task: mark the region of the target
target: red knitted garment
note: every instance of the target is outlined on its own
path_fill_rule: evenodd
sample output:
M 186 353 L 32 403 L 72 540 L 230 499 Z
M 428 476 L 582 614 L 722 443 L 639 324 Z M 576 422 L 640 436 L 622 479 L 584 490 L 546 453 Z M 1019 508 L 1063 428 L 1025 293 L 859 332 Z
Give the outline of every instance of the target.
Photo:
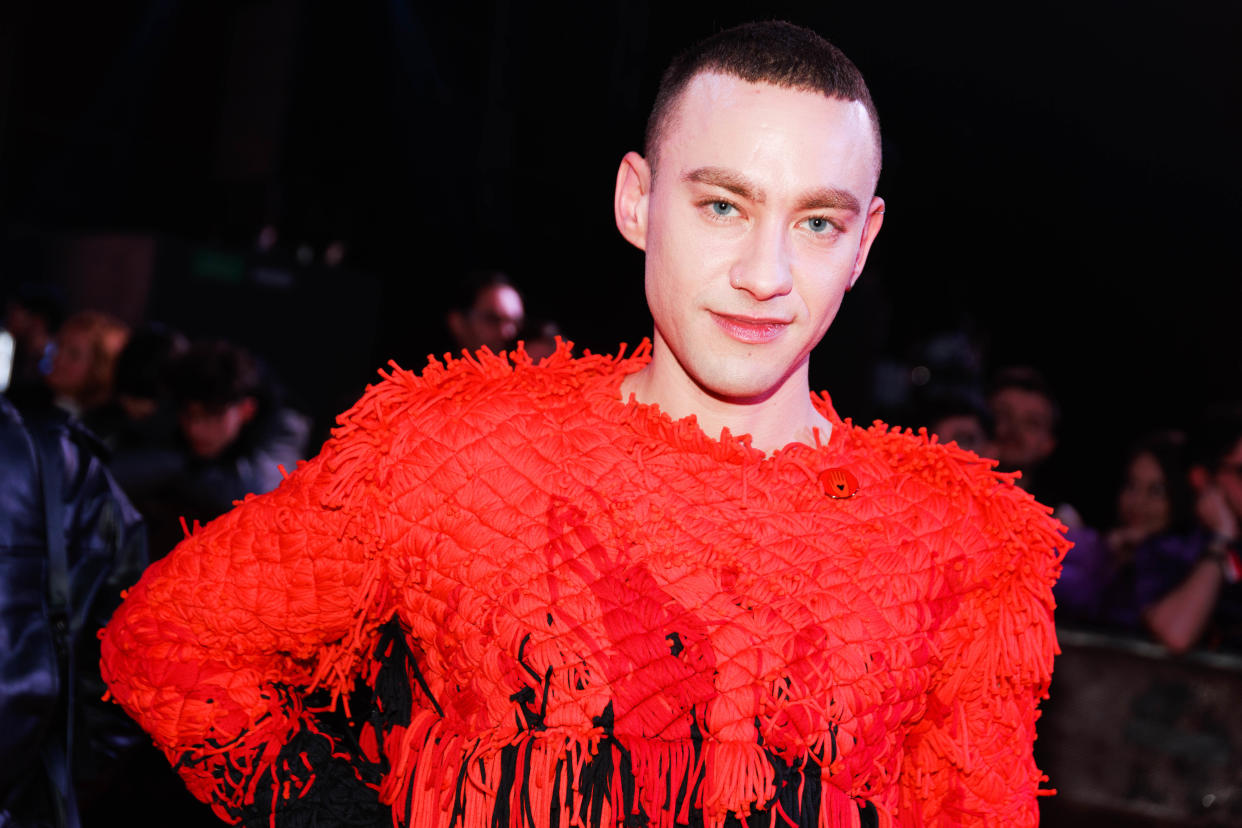
M 537 367 L 522 355 L 432 363 L 421 376 L 397 368 L 348 411 L 322 453 L 269 494 L 254 497 L 193 535 L 146 573 L 104 632 L 102 668 L 113 695 L 153 736 L 196 794 L 229 820 L 276 824 L 344 778 L 392 809 L 394 823 L 413 826 L 724 825 L 1035 825 L 1040 775 L 1031 756 L 1038 700 L 1046 694 L 1055 650 L 1051 590 L 1065 544 L 1047 510 L 972 454 L 878 424 L 865 431 L 839 419 L 825 397 L 816 403 L 835 426 L 825 446 L 793 444 L 766 457 L 741 438 L 709 439 L 691 419 L 674 422 L 654 407 L 620 401 L 620 382 L 649 359 L 645 343 L 633 356 L 571 358 L 565 348 Z

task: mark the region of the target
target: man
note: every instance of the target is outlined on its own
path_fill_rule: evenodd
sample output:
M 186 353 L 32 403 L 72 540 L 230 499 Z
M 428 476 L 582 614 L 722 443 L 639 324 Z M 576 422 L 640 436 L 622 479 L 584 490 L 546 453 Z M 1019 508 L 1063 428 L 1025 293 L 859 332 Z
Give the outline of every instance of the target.
M 451 308 L 445 317 L 447 325 L 456 345 L 458 355 L 463 349 L 472 353 L 482 347 L 487 347 L 496 353 L 512 347 L 523 324 L 525 316 L 522 298 L 505 274 L 497 271 L 473 271 L 457 286 Z
M 770 22 L 727 30 L 687 52 L 666 72 L 648 128 L 647 155 L 627 154 L 617 176 L 615 211 L 621 234 L 647 252 L 646 283 L 656 336 L 630 356 L 571 358 L 567 346 L 536 366 L 520 351 L 512 362 L 483 354 L 414 374 L 397 369 L 348 412 L 326 450 L 267 497 L 254 499 L 197 534 L 143 580 L 106 633 L 104 663 L 117 698 L 149 728 L 195 792 L 227 818 L 255 823 L 358 822 L 377 810 L 402 825 L 1034 825 L 1039 777 L 1030 756 L 1037 702 L 1048 682 L 1054 648 L 1050 590 L 1061 540 L 1041 508 L 972 455 L 882 428 L 856 429 L 807 388 L 807 359 L 863 266 L 880 224 L 878 121 L 857 68 L 813 32 Z
M 993 381 L 989 393 L 988 401 L 995 423 L 997 460 L 1002 471 L 1023 471 L 1022 485 L 1029 490 L 1037 471 L 1051 456 L 1057 444 L 1055 431 L 1059 414 L 1057 405 L 1044 379 L 1032 369 L 1022 366 L 1014 366 L 1001 371 Z
M 185 534 L 181 523 L 206 522 L 226 512 L 244 496 L 272 491 L 283 479 L 281 468 L 292 469 L 305 454 L 310 425 L 306 416 L 279 403 L 279 394 L 265 382 L 259 365 L 244 348 L 223 340 L 194 342 L 168 366 L 170 391 L 176 414 L 178 439 L 170 446 L 155 445 L 117 450 L 118 479 L 148 521 L 153 558 L 167 553 Z
M 1020 472 L 1019 485 L 1039 500 L 1054 506 L 1054 517 L 1071 528 L 1082 528 L 1083 521 L 1076 507 L 1070 502 L 1056 464 L 1057 430 L 1060 414 L 1059 406 L 1048 383 L 1040 373 L 1028 366 L 1012 366 L 998 372 L 989 389 L 988 403 L 994 422 L 994 444 L 999 470 L 1007 472 Z
M 991 420 L 982 402 L 965 393 L 953 393 L 930 399 L 917 408 L 917 421 L 925 425 L 929 434 L 937 435 L 940 442 L 957 444 L 960 448 L 984 456 L 992 456 Z

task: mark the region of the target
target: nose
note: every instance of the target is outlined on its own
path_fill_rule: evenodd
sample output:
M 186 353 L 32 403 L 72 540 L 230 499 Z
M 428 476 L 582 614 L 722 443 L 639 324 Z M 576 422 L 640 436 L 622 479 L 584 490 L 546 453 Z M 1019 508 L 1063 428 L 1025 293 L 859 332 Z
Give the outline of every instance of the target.
M 791 258 L 786 235 L 781 227 L 774 223 L 755 226 L 748 236 L 745 249 L 730 271 L 730 284 L 733 288 L 746 291 L 756 300 L 763 301 L 787 294 L 792 290 Z

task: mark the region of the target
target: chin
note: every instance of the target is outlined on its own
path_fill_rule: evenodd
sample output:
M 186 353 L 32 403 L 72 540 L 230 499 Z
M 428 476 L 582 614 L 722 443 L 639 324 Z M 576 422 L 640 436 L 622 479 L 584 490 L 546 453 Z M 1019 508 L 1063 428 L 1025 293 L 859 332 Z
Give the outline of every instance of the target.
M 772 395 L 782 385 L 782 377 L 774 374 L 764 375 L 718 372 L 706 372 L 696 379 L 702 389 L 713 396 L 725 400 L 741 402 L 761 401 Z

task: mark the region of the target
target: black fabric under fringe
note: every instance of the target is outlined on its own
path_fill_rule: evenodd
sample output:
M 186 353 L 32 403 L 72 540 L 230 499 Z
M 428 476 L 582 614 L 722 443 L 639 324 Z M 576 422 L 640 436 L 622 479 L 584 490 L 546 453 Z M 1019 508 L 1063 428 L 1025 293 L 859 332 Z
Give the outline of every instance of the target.
M 278 828 L 327 828 L 331 826 L 392 826 L 391 810 L 378 802 L 376 789 L 389 769 L 388 761 L 369 762 L 358 743 L 363 726 L 370 723 L 382 743 L 384 734 L 396 726 L 409 726 L 417 694 L 437 711 L 442 709 L 423 679 L 399 621 L 395 617 L 384 626 L 374 654 L 381 664 L 373 690 L 359 683 L 349 703 L 357 718 L 350 720 L 339 709 L 317 715 L 317 733 L 303 728 L 283 747 L 274 768 L 263 772 L 253 804 L 232 813 L 248 828 L 270 827 L 274 790 L 283 791 L 285 780 L 306 780 L 308 763 L 316 778 L 304 796 L 276 797 Z M 590 826 L 599 826 L 605 803 L 611 800 L 616 761 L 626 828 L 641 828 L 652 822 L 636 803 L 636 786 L 629 754 L 613 734 L 613 711 L 611 705 L 593 722 L 605 731 L 595 755 L 583 765 L 577 779 L 570 778 L 570 763 L 563 759 L 556 766 L 549 826 L 559 828 L 560 803 L 576 789 L 580 818 Z M 765 748 L 765 754 L 773 770 L 776 797 L 744 818 L 730 813 L 725 828 L 765 828 L 789 825 L 778 813 L 774 824 L 771 811 L 777 808 L 800 828 L 819 826 L 821 799 L 821 766 L 811 758 L 805 765 L 792 765 Z M 532 753 L 529 743 L 502 749 L 496 806 L 491 822 L 493 828 L 508 828 L 513 819 L 512 807 L 520 808 L 519 825 L 537 824 L 527 792 L 511 797 L 520 766 L 528 779 Z M 703 810 L 692 805 L 704 781 L 702 768 L 693 778 L 667 779 L 675 811 L 688 804 L 689 828 L 704 828 Z M 530 730 L 543 730 L 542 704 L 536 705 L 536 694 L 529 686 L 512 697 L 524 705 L 524 725 Z M 455 826 L 464 818 L 466 770 L 464 765 L 456 782 L 452 818 Z M 878 814 L 871 802 L 858 803 L 861 828 L 878 828 Z M 693 734 L 695 768 L 702 748 L 702 736 L 695 727 Z M 326 705 L 327 698 L 308 698 L 307 706 Z M 239 775 L 228 781 L 239 787 L 247 782 Z M 541 677 L 545 687 L 550 676 Z

